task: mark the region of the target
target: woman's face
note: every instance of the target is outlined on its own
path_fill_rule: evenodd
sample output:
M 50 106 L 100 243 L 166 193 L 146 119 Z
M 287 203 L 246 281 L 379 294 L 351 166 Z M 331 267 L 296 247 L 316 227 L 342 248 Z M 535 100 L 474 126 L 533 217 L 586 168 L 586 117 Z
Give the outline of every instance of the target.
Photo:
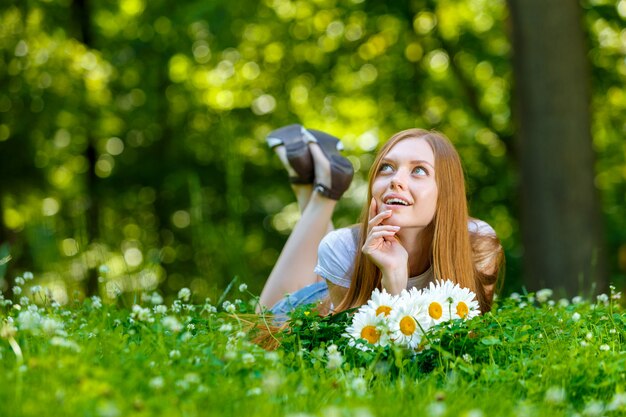
M 388 210 L 392 210 L 392 216 L 385 220 L 384 224 L 399 226 L 405 228 L 412 227 L 421 229 L 430 224 L 435 215 L 438 191 L 435 179 L 435 157 L 432 149 L 426 140 L 418 138 L 408 138 L 400 141 L 391 148 L 382 160 L 372 185 L 372 195 L 376 202 L 378 213 Z

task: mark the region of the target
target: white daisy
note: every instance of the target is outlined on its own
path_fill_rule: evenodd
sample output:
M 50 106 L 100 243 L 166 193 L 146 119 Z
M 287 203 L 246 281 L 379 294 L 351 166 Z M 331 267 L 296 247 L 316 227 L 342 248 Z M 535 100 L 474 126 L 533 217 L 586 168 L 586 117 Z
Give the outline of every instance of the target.
M 391 337 L 396 344 L 407 347 L 414 350 L 419 344 L 422 338 L 423 334 L 427 329 L 429 320 L 427 316 L 423 305 L 415 303 L 403 303 L 395 308 L 391 313 L 389 320 L 389 328 L 391 333 Z
M 453 319 L 470 319 L 479 315 L 480 311 L 479 304 L 474 293 L 468 289 L 461 287 L 456 283 L 448 293 L 447 296 L 452 299 L 451 311 Z
M 447 287 L 444 287 L 441 283 L 435 284 L 431 283 L 428 289 L 424 290 L 424 294 L 426 307 L 425 309 L 430 321 L 431 326 L 450 320 L 452 315 L 451 304 L 447 295 Z
M 399 297 L 388 294 L 384 288 L 381 292 L 377 287 L 372 293 L 370 300 L 368 302 L 368 306 L 372 308 L 377 316 L 381 314 L 386 317 L 391 313 Z
M 349 345 L 362 350 L 370 350 L 370 345 L 379 346 L 386 346 L 388 343 L 388 332 L 384 315 L 377 316 L 375 311 L 367 305 L 363 305 L 353 316 L 351 325 L 347 327 L 345 336 L 351 339 Z M 361 339 L 365 340 L 367 345 L 357 341 Z

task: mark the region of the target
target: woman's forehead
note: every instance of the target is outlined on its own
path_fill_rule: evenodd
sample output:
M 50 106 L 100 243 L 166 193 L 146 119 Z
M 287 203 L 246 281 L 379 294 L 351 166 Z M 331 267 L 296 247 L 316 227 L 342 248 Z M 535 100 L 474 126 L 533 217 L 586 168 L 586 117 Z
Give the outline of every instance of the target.
M 386 154 L 383 159 L 392 159 L 407 160 L 424 161 L 428 162 L 434 166 L 435 160 L 434 153 L 429 143 L 424 138 L 407 138 L 401 140 L 392 146 Z

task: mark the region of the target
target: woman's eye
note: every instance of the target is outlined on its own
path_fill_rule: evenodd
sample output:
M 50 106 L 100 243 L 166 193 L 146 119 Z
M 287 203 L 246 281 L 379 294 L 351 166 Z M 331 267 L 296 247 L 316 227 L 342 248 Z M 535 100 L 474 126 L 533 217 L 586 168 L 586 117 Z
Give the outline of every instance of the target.
M 423 167 L 419 166 L 417 167 L 415 167 L 413 171 L 414 174 L 422 176 L 427 175 L 428 175 L 428 172 Z
M 379 172 L 389 172 L 393 171 L 393 167 L 391 165 L 387 163 L 382 163 L 379 168 Z

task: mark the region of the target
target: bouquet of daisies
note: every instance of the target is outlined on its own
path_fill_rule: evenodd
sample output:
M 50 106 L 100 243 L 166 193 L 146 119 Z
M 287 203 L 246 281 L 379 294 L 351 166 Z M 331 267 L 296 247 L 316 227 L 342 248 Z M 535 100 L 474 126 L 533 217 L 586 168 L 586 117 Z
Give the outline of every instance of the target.
M 390 344 L 398 345 L 411 349 L 417 349 L 423 337 L 432 326 L 455 319 L 470 319 L 480 314 L 479 305 L 473 292 L 449 281 L 439 281 L 422 290 L 412 289 L 408 291 L 403 290 L 401 294 L 396 296 L 388 294 L 384 289 L 380 291 L 375 289 L 368 303 L 357 310 L 352 319 L 351 324 L 347 327 L 344 336 L 350 339 L 349 345 L 364 350 L 369 350 L 373 346 L 386 346 Z

